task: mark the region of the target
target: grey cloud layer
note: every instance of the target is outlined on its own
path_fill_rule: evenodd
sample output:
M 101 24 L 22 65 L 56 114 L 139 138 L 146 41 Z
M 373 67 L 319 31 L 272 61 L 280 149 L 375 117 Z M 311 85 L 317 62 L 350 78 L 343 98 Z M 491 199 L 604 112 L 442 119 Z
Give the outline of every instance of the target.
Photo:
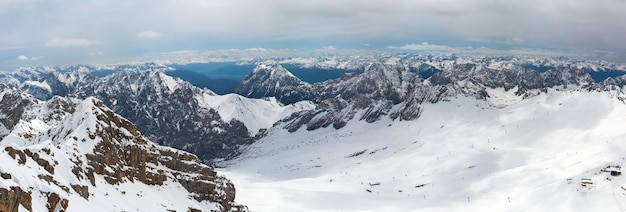
M 79 49 L 72 52 L 86 55 L 90 52 L 104 51 L 108 54 L 91 54 L 96 56 L 113 55 L 130 55 L 154 51 L 168 51 L 177 49 L 188 49 L 196 43 L 207 43 L 204 47 L 222 43 L 246 43 L 251 46 L 257 43 L 266 47 L 283 42 L 321 42 L 337 45 L 344 41 L 358 42 L 383 46 L 427 42 L 444 45 L 472 45 L 476 46 L 605 50 L 623 52 L 626 48 L 625 1 L 621 0 L 538 0 L 516 1 L 488 0 L 400 0 L 390 1 L 368 0 L 328 0 L 306 1 L 280 0 L 191 0 L 171 1 L 167 0 L 109 1 L 88 1 L 0 0 L 0 24 L 4 30 L 0 34 L 0 56 L 9 50 L 13 55 L 4 57 L 13 59 L 22 54 L 41 55 L 55 52 L 44 49 L 56 46 L 66 46 Z M 21 54 L 15 51 L 20 47 L 28 47 Z M 72 54 L 66 48 L 65 53 Z

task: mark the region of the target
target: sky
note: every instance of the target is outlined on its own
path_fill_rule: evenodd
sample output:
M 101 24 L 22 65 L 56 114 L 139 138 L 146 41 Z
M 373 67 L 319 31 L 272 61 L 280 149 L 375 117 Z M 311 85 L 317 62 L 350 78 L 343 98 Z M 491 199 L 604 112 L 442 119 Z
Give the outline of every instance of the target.
M 61 65 L 122 62 L 148 59 L 156 55 L 168 55 L 179 52 L 211 52 L 227 50 L 265 49 L 278 50 L 318 50 L 337 51 L 349 49 L 392 51 L 445 52 L 475 52 L 518 53 L 539 52 L 546 55 L 561 56 L 582 56 L 626 63 L 626 0 L 526 0 L 522 1 L 506 0 L 324 0 L 309 1 L 299 0 L 122 0 L 78 0 L 0 0 L 0 67 L 10 67 L 40 65 Z

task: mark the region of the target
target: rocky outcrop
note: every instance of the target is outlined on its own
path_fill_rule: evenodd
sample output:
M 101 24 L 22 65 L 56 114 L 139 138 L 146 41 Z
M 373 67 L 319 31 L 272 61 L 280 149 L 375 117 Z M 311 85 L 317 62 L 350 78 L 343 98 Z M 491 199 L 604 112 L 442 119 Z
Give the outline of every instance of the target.
M 6 115 L 0 119 L 0 124 L 2 124 L 4 128 L 9 129 L 13 128 L 19 121 L 23 114 L 27 106 L 33 104 L 38 101 L 32 98 L 28 98 L 24 93 L 16 89 L 10 88 L 3 84 L 0 84 L 0 114 Z M 5 135 L 0 135 L 1 136 Z
M 9 189 L 4 188 L 0 188 L 0 211 L 15 212 L 19 211 L 19 208 L 22 207 L 28 211 L 32 211 L 32 200 L 31 193 L 23 191 L 20 187 L 14 186 Z
M 47 198 L 48 200 L 46 206 L 49 212 L 58 211 L 57 208 L 59 207 L 63 210 L 67 210 L 67 209 L 69 202 L 67 199 L 61 198 L 58 194 L 54 193 L 46 193 Z
M 377 121 L 382 117 L 387 116 L 395 120 L 412 120 L 418 118 L 421 113 L 421 103 L 437 102 L 444 98 L 455 94 L 454 89 L 446 85 L 437 85 L 433 86 L 422 84 L 422 78 L 416 73 L 406 71 L 403 66 L 378 63 L 373 63 L 367 66 L 362 74 L 346 76 L 342 78 L 314 84 L 320 95 L 317 97 L 318 107 L 314 110 L 301 112 L 283 120 L 285 128 L 292 132 L 297 130 L 306 125 L 306 130 L 313 130 L 331 125 L 337 129 L 345 126 L 347 122 L 355 118 L 370 123 Z M 360 117 L 354 117 L 359 111 Z
M 92 98 L 80 101 L 61 98 L 56 98 L 49 101 L 15 109 L 21 111 L 18 123 L 14 125 L 14 129 L 4 140 L 11 139 L 10 145 L 0 148 L 0 158 L 5 164 L 0 170 L 0 185 L 10 185 L 4 189 L 0 188 L 0 211 L 17 211 L 20 207 L 30 211 L 47 210 L 51 211 L 70 210 L 74 207 L 80 208 L 94 201 L 101 205 L 119 204 L 112 200 L 119 198 L 142 198 L 141 194 L 127 195 L 125 191 L 134 185 L 146 185 L 143 191 L 158 195 L 160 189 L 170 190 L 178 188 L 185 195 L 178 197 L 177 203 L 183 206 L 185 210 L 191 208 L 203 211 L 247 211 L 246 207 L 235 202 L 235 189 L 231 181 L 219 175 L 211 168 L 201 163 L 196 155 L 167 147 L 159 146 L 151 142 L 128 120 L 116 114 L 99 100 Z M 17 136 L 34 120 L 48 120 L 36 123 L 46 126 L 39 126 L 29 136 Z M 102 194 L 104 190 L 116 190 L 121 192 Z M 119 208 L 130 207 L 122 205 L 114 205 Z M 163 210 L 173 209 L 165 205 Z M 45 109 L 52 111 L 38 111 Z

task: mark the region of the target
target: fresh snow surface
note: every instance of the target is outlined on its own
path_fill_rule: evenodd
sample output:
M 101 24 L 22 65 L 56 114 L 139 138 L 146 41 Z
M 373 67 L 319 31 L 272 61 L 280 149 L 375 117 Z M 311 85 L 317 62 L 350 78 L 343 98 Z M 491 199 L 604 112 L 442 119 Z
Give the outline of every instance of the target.
M 252 211 L 616 211 L 626 210 L 626 176 L 613 176 L 601 170 L 609 166 L 625 166 L 626 145 L 623 141 L 626 131 L 622 124 L 626 117 L 626 105 L 609 92 L 567 92 L 552 90 L 504 108 L 494 108 L 484 101 L 462 97 L 454 98 L 434 104 L 424 104 L 422 116 L 415 121 L 395 121 L 384 119 L 372 124 L 354 120 L 338 131 L 330 127 L 313 131 L 300 130 L 290 133 L 278 127 L 271 129 L 268 135 L 248 148 L 242 156 L 225 164 L 226 168 L 221 169 L 236 185 L 238 202 L 249 206 Z M 582 187 L 582 178 L 589 178 L 593 186 Z
M 28 80 L 29 81 L 25 81 L 24 84 L 27 85 L 41 88 L 47 90 L 49 92 L 51 92 L 51 88 L 47 82 L 43 82 Z
M 490 87 L 485 88 L 486 91 L 489 96 L 487 99 L 490 103 L 496 107 L 503 107 L 515 104 L 523 100 L 523 96 L 516 95 L 516 91 L 517 92 L 519 88 L 517 86 L 512 89 L 505 91 L 505 89 L 501 87 L 495 88 L 488 88 Z
M 274 98 L 262 99 L 254 99 L 246 98 L 236 94 L 216 95 L 210 95 L 205 93 L 201 96 L 197 97 L 202 107 L 215 109 L 220 115 L 224 121 L 228 122 L 233 119 L 241 121 L 248 129 L 251 135 L 255 135 L 260 129 L 268 129 L 276 122 L 295 112 L 306 110 L 314 109 L 314 104 L 309 101 L 303 101 L 288 105 L 285 106 L 281 104 Z
M 170 91 L 172 92 L 178 89 L 180 85 L 182 80 L 168 76 L 162 72 L 156 72 L 160 77 L 162 79 L 162 83 L 164 83 L 169 90 Z

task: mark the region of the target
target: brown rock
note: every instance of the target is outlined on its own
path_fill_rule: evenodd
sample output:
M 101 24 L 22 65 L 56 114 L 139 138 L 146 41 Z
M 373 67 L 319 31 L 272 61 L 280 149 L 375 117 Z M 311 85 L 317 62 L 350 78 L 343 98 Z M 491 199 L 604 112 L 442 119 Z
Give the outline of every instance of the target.
M 2 177 L 4 179 L 11 179 L 12 177 L 10 173 L 0 173 L 0 177 Z
M 48 201 L 46 207 L 47 207 L 49 212 L 53 212 L 56 207 L 60 204 L 61 208 L 63 208 L 63 210 L 67 210 L 68 204 L 69 204 L 69 200 L 60 198 L 60 197 L 58 194 L 54 193 L 46 193 L 48 196 Z
M 27 192 L 23 191 L 18 187 L 11 187 L 10 190 L 2 188 L 0 188 L 0 211 L 7 212 L 17 212 L 19 208 L 19 205 L 21 205 L 29 211 L 32 211 L 32 201 L 31 194 Z
M 90 194 L 89 192 L 89 188 L 87 186 L 83 186 L 71 184 L 71 186 L 74 190 L 76 192 L 82 197 L 88 200 Z

